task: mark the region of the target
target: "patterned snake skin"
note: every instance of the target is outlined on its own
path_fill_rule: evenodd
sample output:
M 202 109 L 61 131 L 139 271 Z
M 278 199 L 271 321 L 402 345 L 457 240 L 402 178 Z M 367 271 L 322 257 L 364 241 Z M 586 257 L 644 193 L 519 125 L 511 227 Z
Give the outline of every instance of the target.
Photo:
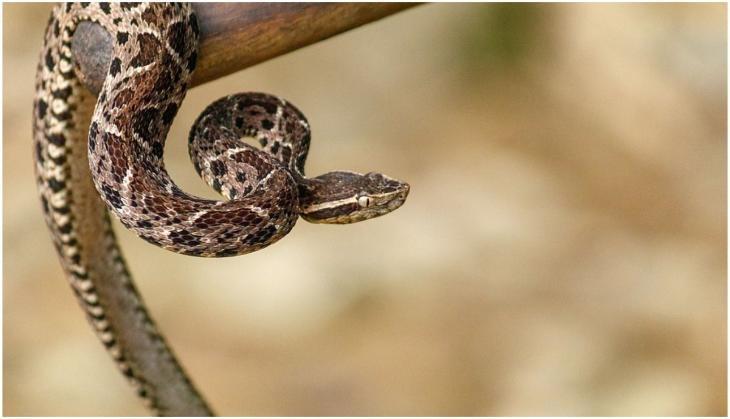
M 309 125 L 300 111 L 282 99 L 259 93 L 230 95 L 213 103 L 198 118 L 189 136 L 190 157 L 202 179 L 228 199 L 217 201 L 190 196 L 177 187 L 166 172 L 162 158 L 166 135 L 186 92 L 197 59 L 198 23 L 189 4 L 103 3 L 61 4 L 52 11 L 38 68 L 34 109 L 34 152 L 37 182 L 46 220 L 63 267 L 77 297 L 95 331 L 122 371 L 149 407 L 160 415 L 209 415 L 213 414 L 184 372 L 151 319 L 127 269 L 110 224 L 107 208 L 126 226 L 148 242 L 179 253 L 198 256 L 228 256 L 245 254 L 273 244 L 291 230 L 299 216 L 316 223 L 350 223 L 383 215 L 403 205 L 409 190 L 409 185 L 376 173 L 331 172 L 311 179 L 303 175 L 310 137 Z M 89 20 L 102 26 L 115 41 L 111 63 L 96 104 L 77 78 L 71 51 L 71 40 L 78 23 Z M 241 137 L 253 137 L 261 147 L 248 145 Z

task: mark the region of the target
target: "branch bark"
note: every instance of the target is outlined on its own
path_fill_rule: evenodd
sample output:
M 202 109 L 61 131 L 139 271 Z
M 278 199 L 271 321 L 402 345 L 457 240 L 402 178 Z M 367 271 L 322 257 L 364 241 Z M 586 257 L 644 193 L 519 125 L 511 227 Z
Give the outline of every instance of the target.
M 195 3 L 193 7 L 198 15 L 201 32 L 201 38 L 198 64 L 192 80 L 192 86 L 199 85 L 294 50 L 328 38 L 343 32 L 414 6 L 419 3 Z M 110 61 L 113 40 L 99 25 L 83 21 L 78 27 L 72 41 L 72 51 L 78 76 L 95 95 L 100 89 Z

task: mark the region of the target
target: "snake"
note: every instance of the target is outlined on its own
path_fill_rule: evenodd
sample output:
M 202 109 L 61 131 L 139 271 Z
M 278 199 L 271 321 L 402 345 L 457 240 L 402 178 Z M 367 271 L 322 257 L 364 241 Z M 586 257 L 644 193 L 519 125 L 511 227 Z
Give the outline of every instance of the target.
M 271 245 L 290 232 L 300 216 L 312 223 L 347 224 L 385 215 L 403 205 L 409 192 L 409 184 L 380 174 L 337 171 L 306 178 L 304 168 L 311 140 L 310 125 L 300 110 L 286 100 L 264 93 L 231 94 L 212 103 L 197 118 L 188 137 L 189 154 L 196 171 L 209 186 L 222 195 L 221 200 L 202 198 L 184 192 L 171 179 L 162 160 L 167 133 L 187 91 L 198 59 L 199 23 L 190 3 L 68 3 L 55 6 L 48 22 L 37 70 L 33 115 L 33 151 L 36 181 L 43 214 L 66 277 L 94 332 L 145 404 L 154 414 L 168 416 L 213 416 L 212 409 L 188 376 L 151 317 L 129 271 L 113 230 L 110 214 L 145 241 L 180 254 L 205 257 L 223 257 L 247 254 Z M 71 43 L 74 31 L 82 21 L 99 25 L 112 37 L 112 54 L 101 90 L 96 97 L 85 88 L 72 54 Z

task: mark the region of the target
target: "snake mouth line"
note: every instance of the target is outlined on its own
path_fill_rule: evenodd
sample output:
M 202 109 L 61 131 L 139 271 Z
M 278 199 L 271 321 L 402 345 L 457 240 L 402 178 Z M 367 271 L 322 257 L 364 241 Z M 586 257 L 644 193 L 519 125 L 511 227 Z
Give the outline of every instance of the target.
M 377 197 L 382 201 L 376 206 L 368 208 L 363 208 L 359 205 L 357 197 L 352 197 L 340 200 L 310 206 L 302 209 L 300 216 L 308 222 L 319 224 L 350 224 L 382 216 L 387 214 L 397 209 L 404 204 L 409 193 L 410 189 L 409 185 L 403 184 L 400 191 Z
M 387 207 L 389 212 L 393 211 L 398 208 L 404 204 L 409 193 L 410 188 L 409 185 L 405 185 L 405 190 L 399 194 L 399 196 L 388 203 Z

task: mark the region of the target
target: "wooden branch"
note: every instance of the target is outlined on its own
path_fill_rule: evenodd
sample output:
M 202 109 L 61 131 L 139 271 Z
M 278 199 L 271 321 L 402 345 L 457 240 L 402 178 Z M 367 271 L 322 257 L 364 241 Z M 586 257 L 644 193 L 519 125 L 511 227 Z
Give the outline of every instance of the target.
M 201 30 L 201 39 L 198 63 L 192 82 L 192 87 L 201 84 L 346 31 L 416 5 L 418 3 L 194 3 L 194 8 L 198 16 Z M 78 76 L 95 95 L 100 89 L 110 61 L 112 42 L 110 35 L 98 25 L 90 22 L 82 22 L 78 27 L 72 41 L 72 51 Z

